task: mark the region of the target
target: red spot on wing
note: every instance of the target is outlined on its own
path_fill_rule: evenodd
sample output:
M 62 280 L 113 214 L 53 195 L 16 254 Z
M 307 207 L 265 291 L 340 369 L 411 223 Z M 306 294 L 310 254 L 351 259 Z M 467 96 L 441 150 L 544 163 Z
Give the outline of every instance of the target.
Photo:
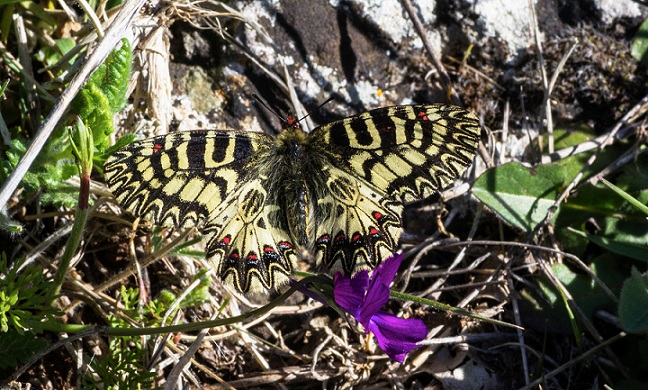
M 235 261 L 239 260 L 239 256 L 238 253 L 234 252 L 232 253 L 231 253 L 229 257 L 231 259 L 229 260 L 233 260 Z
M 326 234 L 324 234 L 319 238 L 317 239 L 317 243 L 320 244 L 328 244 L 330 241 L 330 235 Z
M 382 218 L 383 216 L 383 214 L 379 212 L 373 212 L 372 214 L 375 219 L 378 220 Z
M 380 234 L 378 230 L 379 229 L 377 229 L 373 227 L 371 227 L 369 231 L 369 234 L 372 235 L 378 235 Z
M 353 234 L 352 239 L 351 239 L 353 243 L 355 243 L 361 240 L 362 237 L 360 233 L 357 232 Z
M 276 253 L 274 249 L 273 248 L 269 246 L 265 246 L 264 249 L 264 253 L 268 254 L 269 253 Z
M 416 114 L 419 119 L 424 121 L 428 121 L 429 119 L 426 112 L 422 111 Z
M 223 237 L 221 241 L 222 244 L 229 245 L 231 241 L 231 237 L 232 236 L 228 235 L 224 237 Z
M 335 242 L 337 243 L 345 241 L 345 236 L 343 232 L 339 233 L 335 236 L 334 241 Z
M 253 261 L 257 261 L 258 259 L 257 255 L 255 253 L 251 252 L 250 252 L 247 257 L 247 259 Z
M 153 154 L 155 154 L 159 152 L 163 149 L 163 145 L 159 143 L 155 143 L 153 146 Z

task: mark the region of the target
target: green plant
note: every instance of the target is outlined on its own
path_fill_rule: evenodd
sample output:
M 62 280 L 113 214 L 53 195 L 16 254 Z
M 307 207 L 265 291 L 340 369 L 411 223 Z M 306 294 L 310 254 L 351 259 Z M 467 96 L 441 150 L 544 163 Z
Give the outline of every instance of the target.
M 39 192 L 41 204 L 60 206 L 76 207 L 74 226 L 63 255 L 60 259 L 55 280 L 49 280 L 42 268 L 32 263 L 24 267 L 19 262 L 10 265 L 3 251 L 0 263 L 0 357 L 0 369 L 24 362 L 47 345 L 46 340 L 38 336 L 45 330 L 63 330 L 66 326 L 56 318 L 64 314 L 52 304 L 59 295 L 59 289 L 69 269 L 70 262 L 76 253 L 82 240 L 85 220 L 88 212 L 90 177 L 93 163 L 103 166 L 103 160 L 113 149 L 109 148 L 109 136 L 113 133 L 112 117 L 125 104 L 127 83 L 130 75 L 131 53 L 128 41 L 124 41 L 93 74 L 71 106 L 68 123 L 61 124 L 54 132 L 22 181 L 23 196 L 28 199 Z M 0 182 L 6 180 L 27 150 L 28 142 L 24 137 L 16 136 L 5 151 L 0 156 Z M 23 227 L 2 214 L 0 225 L 4 233 L 9 233 L 15 240 Z M 76 175 L 80 175 L 80 186 L 70 185 L 65 181 Z M 10 134 L 24 134 L 21 128 L 13 127 Z M 122 144 L 133 138 L 125 137 Z
M 91 361 L 92 375 L 88 374 L 83 377 L 84 388 L 95 388 L 99 386 L 106 388 L 115 388 L 119 386 L 123 388 L 133 388 L 137 386 L 144 388 L 151 388 L 155 373 L 147 370 L 146 363 L 149 352 L 145 343 L 146 338 L 139 336 L 112 337 L 109 346 L 109 353 L 104 357 Z M 198 286 L 189 293 L 176 305 L 173 305 L 179 297 L 169 291 L 163 291 L 153 300 L 142 304 L 139 289 L 120 286 L 120 302 L 123 309 L 120 315 L 113 314 L 108 317 L 108 322 L 112 329 L 133 327 L 131 321 L 135 321 L 143 326 L 154 328 L 169 324 L 164 319 L 172 319 L 178 310 L 204 303 L 208 298 L 208 289 L 211 279 L 202 275 L 207 271 L 203 271 L 196 276 L 199 281 Z
M 23 333 L 19 333 L 13 329 L 6 332 L 0 333 L 0 370 L 13 368 L 18 364 L 26 362 L 36 354 L 44 350 L 48 345 L 46 340 L 33 334 Z
M 646 345 L 641 335 L 648 330 L 648 317 L 646 307 L 648 300 L 648 284 L 645 272 L 648 259 L 648 171 L 644 165 L 637 163 L 625 164 L 612 178 L 616 186 L 597 175 L 610 164 L 628 152 L 628 144 L 618 143 L 604 150 L 574 155 L 550 164 L 543 164 L 528 168 L 516 163 L 507 164 L 488 170 L 476 180 L 474 192 L 476 197 L 489 207 L 504 221 L 522 231 L 529 241 L 544 239 L 550 232 L 562 251 L 555 251 L 555 263 L 546 263 L 542 273 L 535 280 L 535 288 L 522 289 L 521 313 L 529 324 L 544 324 L 546 332 L 572 334 L 579 348 L 584 349 L 583 337 L 592 331 L 599 311 L 618 315 L 618 326 L 625 332 L 634 334 L 629 336 L 629 344 Z M 558 130 L 555 135 L 565 143 L 560 147 L 567 148 L 579 145 L 590 138 L 579 129 L 569 132 Z M 638 363 L 643 350 L 639 349 L 625 353 L 623 363 L 636 373 L 646 371 Z M 566 198 L 560 198 L 580 171 L 582 176 Z M 637 152 L 646 146 L 639 144 Z M 546 258 L 538 253 L 537 258 Z
M 128 83 L 132 58 L 130 46 L 127 40 L 123 40 L 121 47 L 113 51 L 102 65 L 97 68 L 73 102 L 69 114 L 70 122 L 59 127 L 55 130 L 23 179 L 21 184 L 27 196 L 42 190 L 41 204 L 48 205 L 72 207 L 76 206 L 78 189 L 65 182 L 79 172 L 74 163 L 75 157 L 70 141 L 68 127 L 73 124 L 76 117 L 80 118 L 92 134 L 94 151 L 93 164 L 100 170 L 107 156 L 119 147 L 131 142 L 135 136 L 123 137 L 118 144 L 111 147 L 109 136 L 114 132 L 113 117 L 126 103 L 126 90 Z M 27 150 L 28 142 L 25 138 L 18 137 L 13 139 L 9 148 L 0 159 L 0 182 L 4 182 Z
M 52 281 L 47 279 L 40 266 L 32 264 L 21 270 L 20 263 L 8 268 L 6 254 L 2 253 L 0 260 L 0 275 L 4 275 L 0 279 L 0 331 L 6 332 L 12 329 L 20 334 L 27 332 L 38 334 L 43 331 L 44 321 L 52 321 L 56 317 L 62 315 L 60 311 L 49 305 L 49 292 L 52 286 Z
M 109 353 L 105 356 L 101 358 L 93 359 L 90 365 L 92 370 L 82 377 L 82 388 L 89 389 L 103 388 L 108 389 L 121 389 L 152 388 L 155 373 L 146 369 L 144 362 L 146 361 L 147 351 L 136 341 L 137 337 L 131 338 L 114 338 L 109 345 Z

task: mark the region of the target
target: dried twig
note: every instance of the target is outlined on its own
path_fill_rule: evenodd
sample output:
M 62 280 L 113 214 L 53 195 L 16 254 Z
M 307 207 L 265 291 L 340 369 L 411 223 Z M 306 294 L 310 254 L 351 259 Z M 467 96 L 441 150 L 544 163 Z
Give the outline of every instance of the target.
M 432 61 L 432 62 L 440 77 L 440 81 L 444 89 L 448 94 L 453 103 L 458 106 L 463 106 L 461 100 L 454 89 L 451 80 L 440 59 L 436 54 L 429 40 L 428 40 L 426 32 L 415 11 L 410 1 L 411 0 L 401 0 L 403 6 L 411 19 L 418 34 L 421 39 L 426 50 Z

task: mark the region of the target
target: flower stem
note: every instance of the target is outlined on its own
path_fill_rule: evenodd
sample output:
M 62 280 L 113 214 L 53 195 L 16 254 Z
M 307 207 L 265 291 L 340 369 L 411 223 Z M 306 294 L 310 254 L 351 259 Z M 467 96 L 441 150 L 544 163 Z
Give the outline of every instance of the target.
M 94 148 L 92 134 L 84 124 L 81 119 L 77 117 L 76 130 L 76 135 L 70 131 L 70 141 L 75 155 L 78 161 L 80 174 L 80 187 L 78 201 L 78 206 L 75 212 L 75 218 L 73 227 L 64 252 L 57 269 L 54 279 L 54 285 L 51 294 L 52 303 L 56 298 L 60 291 L 72 259 L 78 248 L 81 241 L 88 213 L 90 186 L 90 178 Z

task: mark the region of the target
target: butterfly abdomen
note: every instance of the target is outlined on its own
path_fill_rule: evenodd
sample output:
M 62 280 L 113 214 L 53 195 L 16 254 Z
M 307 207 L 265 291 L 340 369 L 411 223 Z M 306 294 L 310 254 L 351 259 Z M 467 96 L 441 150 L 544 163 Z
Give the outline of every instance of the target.
M 266 172 L 268 176 L 267 181 L 270 185 L 268 189 L 268 195 L 271 199 L 271 203 L 279 205 L 284 209 L 287 226 L 292 240 L 297 244 L 303 247 L 308 245 L 308 231 L 307 227 L 309 216 L 313 209 L 310 203 L 312 199 L 305 184 L 305 176 L 312 173 L 307 170 L 313 165 L 308 161 L 312 158 L 306 146 L 306 134 L 297 126 L 291 126 L 284 130 L 275 140 L 275 146 L 266 156 L 262 156 L 258 159 L 261 172 Z

